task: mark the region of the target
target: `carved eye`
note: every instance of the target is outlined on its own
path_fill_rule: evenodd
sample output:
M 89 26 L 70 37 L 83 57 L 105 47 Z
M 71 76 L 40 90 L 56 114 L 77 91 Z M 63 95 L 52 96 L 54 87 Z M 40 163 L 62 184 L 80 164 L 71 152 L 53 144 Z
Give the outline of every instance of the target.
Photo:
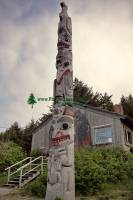
M 69 62 L 65 62 L 64 65 L 65 67 L 69 66 Z
M 57 60 L 57 65 L 60 64 L 61 64 L 61 60 Z
M 63 126 L 63 130 L 67 130 L 68 128 L 68 124 L 67 123 L 63 123 L 62 128 Z

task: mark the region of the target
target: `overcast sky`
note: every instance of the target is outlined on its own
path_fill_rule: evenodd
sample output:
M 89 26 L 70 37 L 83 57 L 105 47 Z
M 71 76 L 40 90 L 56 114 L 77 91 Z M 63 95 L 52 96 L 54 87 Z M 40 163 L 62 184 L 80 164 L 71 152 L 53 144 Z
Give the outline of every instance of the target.
M 0 117 L 0 131 L 5 129 L 1 127 L 9 127 L 14 121 L 18 121 L 22 127 L 26 125 L 33 118 L 37 120 L 43 113 L 47 113 L 51 102 L 38 102 L 33 109 L 27 104 L 27 99 L 30 93 L 34 93 L 35 97 L 51 97 L 53 94 L 53 81 L 56 75 L 55 62 L 57 51 L 56 47 L 57 39 L 57 27 L 59 19 L 58 15 L 60 10 L 59 4 L 60 0 L 0 0 Z M 113 94 L 113 99 L 114 103 L 119 103 L 121 95 L 133 94 L 133 0 L 65 0 L 69 7 L 69 14 L 72 18 L 73 26 L 73 59 L 74 75 L 87 84 L 93 87 L 94 91 L 105 92 L 109 94 Z

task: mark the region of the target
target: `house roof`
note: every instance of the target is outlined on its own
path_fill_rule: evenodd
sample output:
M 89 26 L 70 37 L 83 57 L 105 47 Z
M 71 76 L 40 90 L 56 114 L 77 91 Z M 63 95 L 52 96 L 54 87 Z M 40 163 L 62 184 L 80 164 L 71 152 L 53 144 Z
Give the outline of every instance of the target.
M 111 111 L 109 111 L 100 107 L 96 107 L 89 105 L 81 104 L 83 105 L 78 104 L 80 105 L 77 104 L 73 107 L 83 109 L 89 109 L 100 112 L 106 113 L 110 115 L 112 115 L 118 117 L 121 121 L 121 122 L 125 124 L 131 128 L 133 131 L 133 120 L 127 116 L 125 115 L 123 115 L 119 113 Z M 40 124 L 33 130 L 33 134 L 46 123 L 48 123 L 52 117 L 52 115 L 50 115 L 45 119 L 47 120 L 45 120 Z
M 114 115 L 120 118 L 122 117 L 122 119 L 124 115 L 123 115 L 119 113 L 107 110 L 100 107 L 96 107 L 89 105 L 84 104 L 82 105 L 78 105 L 77 103 L 76 107 L 78 107 L 82 109 L 83 108 L 87 108 L 93 110 L 100 111 L 98 112 L 103 112 L 109 114 Z

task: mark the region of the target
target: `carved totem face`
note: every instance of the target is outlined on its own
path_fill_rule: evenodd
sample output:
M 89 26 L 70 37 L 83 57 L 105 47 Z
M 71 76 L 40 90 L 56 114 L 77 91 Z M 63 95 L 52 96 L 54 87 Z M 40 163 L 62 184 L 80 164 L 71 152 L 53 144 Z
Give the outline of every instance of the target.
M 50 142 L 50 147 L 55 148 L 59 148 L 66 145 L 71 144 L 69 143 L 73 142 L 72 130 L 73 130 L 74 122 L 73 117 L 66 115 L 58 115 L 54 116 L 52 121 L 52 125 L 51 130 L 52 128 Z
M 53 116 L 53 117 L 50 134 L 51 134 L 50 143 L 49 157 L 48 172 L 48 181 L 50 185 L 54 185 L 57 183 L 61 183 L 62 179 L 62 175 L 61 171 L 66 167 L 67 171 L 72 165 L 71 153 L 71 146 L 73 146 L 74 140 L 74 133 L 73 129 L 74 127 L 73 110 L 70 108 L 64 108 L 63 106 L 61 112 L 57 112 L 59 113 Z M 67 175 L 67 177 L 65 180 L 69 177 Z M 60 107 L 59 110 L 61 109 Z

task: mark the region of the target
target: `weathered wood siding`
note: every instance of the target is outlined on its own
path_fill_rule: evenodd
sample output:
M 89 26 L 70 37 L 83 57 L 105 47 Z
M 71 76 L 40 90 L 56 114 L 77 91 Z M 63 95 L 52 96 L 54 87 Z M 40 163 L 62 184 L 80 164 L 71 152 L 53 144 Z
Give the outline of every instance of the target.
M 76 105 L 75 109 L 75 113 L 77 113 L 75 120 L 76 138 L 75 136 L 76 145 L 80 146 L 84 144 L 87 145 L 95 145 L 95 127 L 102 126 L 111 125 L 112 129 L 112 143 L 115 144 L 124 145 L 124 134 L 123 125 L 120 120 L 120 116 L 119 115 L 104 111 L 92 108 L 84 108 L 79 106 L 77 107 Z M 37 128 L 33 134 L 32 141 L 32 150 L 34 149 L 43 148 L 47 149 L 49 145 L 49 131 L 51 118 L 45 122 L 41 126 Z
M 32 141 L 32 145 L 31 150 L 38 149 L 43 149 L 44 151 L 48 149 L 49 143 L 49 137 L 50 121 L 52 120 L 47 120 L 46 122 L 36 129 L 34 133 L 33 132 Z
M 113 145 L 114 144 L 124 145 L 123 138 L 124 133 L 123 132 L 123 127 L 119 117 L 117 115 L 104 112 L 103 112 L 96 110 L 88 108 L 84 108 L 86 109 L 82 109 L 82 113 L 83 111 L 85 115 L 89 122 L 91 129 L 91 136 L 92 144 L 95 145 L 95 139 L 94 128 L 100 126 L 102 126 L 111 125 L 112 129 Z

